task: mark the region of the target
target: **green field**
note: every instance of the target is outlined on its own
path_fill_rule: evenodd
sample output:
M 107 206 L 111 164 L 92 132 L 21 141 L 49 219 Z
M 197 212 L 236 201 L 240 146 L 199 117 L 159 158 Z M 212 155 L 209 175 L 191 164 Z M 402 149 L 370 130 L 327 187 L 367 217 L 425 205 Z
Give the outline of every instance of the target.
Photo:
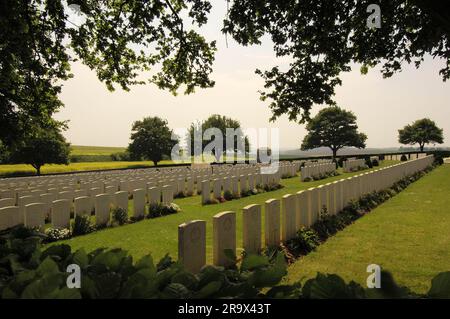
M 273 198 L 280 199 L 283 195 L 322 184 L 357 174 L 359 173 L 348 173 L 318 181 L 310 182 L 300 182 L 299 178 L 286 179 L 281 181 L 285 188 L 278 190 L 247 197 L 215 205 L 202 206 L 200 196 L 195 196 L 182 199 L 177 199 L 173 201 L 181 207 L 182 212 L 176 214 L 153 219 L 147 219 L 133 224 L 102 230 L 91 234 L 70 239 L 64 242 L 76 249 L 83 248 L 88 252 L 99 247 L 119 247 L 127 250 L 137 258 L 150 253 L 156 258 L 161 258 L 167 253 L 176 258 L 177 254 L 177 231 L 178 225 L 191 220 L 202 219 L 207 221 L 207 256 L 208 262 L 212 262 L 212 217 L 219 212 L 228 211 L 237 211 L 237 241 L 238 247 L 242 247 L 242 217 L 240 213 L 243 207 L 252 204 L 263 204 L 267 200 Z M 383 166 L 392 165 L 394 161 L 382 161 Z M 130 210 L 132 210 L 132 204 L 130 200 Z
M 71 163 L 68 165 L 44 165 L 41 169 L 41 174 L 64 173 L 81 171 L 102 170 L 117 169 L 153 167 L 153 162 L 147 161 L 135 161 L 131 162 L 111 161 L 109 162 L 91 162 Z M 5 176 L 13 174 L 16 175 L 34 174 L 36 172 L 31 165 L 23 164 L 15 164 L 11 165 L 7 164 L 8 165 L 0 165 L 0 176 L 5 175 Z M 157 164 L 169 164 L 174 163 L 171 161 L 162 161 Z
M 71 148 L 71 155 L 110 155 L 116 153 L 124 152 L 127 149 L 124 147 L 110 147 L 88 146 L 84 146 L 72 145 Z
M 390 271 L 398 283 L 407 287 L 418 293 L 425 293 L 430 287 L 431 279 L 440 272 L 450 271 L 450 165 L 443 165 L 411 185 L 405 190 L 331 238 L 323 244 L 315 251 L 300 259 L 289 268 L 288 280 L 292 282 L 301 279 L 305 280 L 315 276 L 317 272 L 328 273 L 336 273 L 347 281 L 353 280 L 365 286 L 367 276 L 366 267 L 372 263 L 380 265 L 382 269 Z

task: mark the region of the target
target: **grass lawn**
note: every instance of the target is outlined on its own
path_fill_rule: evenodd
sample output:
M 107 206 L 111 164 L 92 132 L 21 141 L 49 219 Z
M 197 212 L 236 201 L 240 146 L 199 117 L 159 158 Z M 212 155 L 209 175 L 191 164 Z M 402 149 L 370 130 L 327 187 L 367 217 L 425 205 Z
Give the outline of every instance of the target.
M 281 182 L 285 187 L 279 190 L 251 196 L 219 204 L 202 206 L 200 196 L 196 196 L 180 199 L 175 199 L 175 203 L 181 207 L 182 212 L 176 214 L 153 219 L 148 219 L 132 224 L 106 229 L 90 234 L 58 242 L 70 244 L 74 249 L 83 248 L 88 252 L 99 247 L 119 247 L 129 251 L 136 259 L 151 252 L 155 259 L 159 259 L 169 252 L 172 257 L 177 258 L 177 239 L 178 225 L 191 220 L 202 219 L 207 221 L 207 262 L 212 263 L 212 217 L 219 212 L 228 211 L 237 211 L 237 246 L 242 247 L 242 208 L 251 204 L 262 204 L 267 200 L 273 198 L 281 199 L 284 194 L 293 193 L 298 191 L 353 175 L 359 173 L 349 173 L 314 182 L 300 182 L 299 178 L 286 179 Z M 395 161 L 382 161 L 383 166 L 391 165 Z
M 338 274 L 347 281 L 353 280 L 365 286 L 367 277 L 366 268 L 371 263 L 380 265 L 382 269 L 390 271 L 398 283 L 408 287 L 418 293 L 425 293 L 429 289 L 432 278 L 440 272 L 450 271 L 450 165 L 443 165 L 411 185 L 405 190 L 331 238 L 314 251 L 289 267 L 288 281 L 304 280 L 315 276 L 317 272 Z

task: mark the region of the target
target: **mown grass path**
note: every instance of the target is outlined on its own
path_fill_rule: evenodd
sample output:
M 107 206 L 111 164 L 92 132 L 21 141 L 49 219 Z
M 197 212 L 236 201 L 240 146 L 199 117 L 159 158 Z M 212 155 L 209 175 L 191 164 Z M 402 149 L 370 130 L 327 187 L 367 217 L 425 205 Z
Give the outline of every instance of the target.
M 317 272 L 338 274 L 347 281 L 353 280 L 365 286 L 368 274 L 365 270 L 369 264 L 379 264 L 382 269 L 390 271 L 398 283 L 409 288 L 418 293 L 425 293 L 430 287 L 431 279 L 440 272 L 450 271 L 450 165 L 443 165 L 411 185 L 403 191 L 328 240 L 315 251 L 300 259 L 289 267 L 287 281 L 291 282 L 300 280 L 304 281 L 315 276 Z
M 300 182 L 300 177 L 286 179 L 281 182 L 285 187 L 279 190 L 260 194 L 226 202 L 221 204 L 202 206 L 200 196 L 196 196 L 174 200 L 183 209 L 180 213 L 153 219 L 148 219 L 132 224 L 101 230 L 91 234 L 77 237 L 65 241 L 61 241 L 57 243 L 67 243 L 75 249 L 83 248 L 88 252 L 100 247 L 119 247 L 128 251 L 137 258 L 150 253 L 156 259 L 161 258 L 168 252 L 172 257 L 177 258 L 177 247 L 178 225 L 191 220 L 200 219 L 207 221 L 207 262 L 212 263 L 212 217 L 219 212 L 228 211 L 237 211 L 237 246 L 242 247 L 242 208 L 251 204 L 259 204 L 263 205 L 266 200 L 273 198 L 281 199 L 283 195 L 323 184 L 360 173 L 361 172 L 344 174 L 318 181 L 310 182 Z M 383 166 L 392 165 L 394 161 L 382 161 Z M 130 210 L 132 210 L 132 204 L 130 200 Z M 262 230 L 264 230 L 264 217 Z

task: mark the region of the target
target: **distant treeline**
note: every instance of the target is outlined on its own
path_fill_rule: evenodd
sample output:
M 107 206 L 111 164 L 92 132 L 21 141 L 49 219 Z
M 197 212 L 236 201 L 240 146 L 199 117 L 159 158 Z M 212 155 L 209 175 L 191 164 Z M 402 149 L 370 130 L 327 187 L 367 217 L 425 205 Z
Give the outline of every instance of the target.
M 139 161 L 139 159 L 133 159 L 128 152 L 124 151 L 126 152 L 120 152 L 111 154 L 101 155 L 70 155 L 70 162 L 74 163 L 83 162 L 99 162 L 120 161 L 135 161 L 133 160 Z

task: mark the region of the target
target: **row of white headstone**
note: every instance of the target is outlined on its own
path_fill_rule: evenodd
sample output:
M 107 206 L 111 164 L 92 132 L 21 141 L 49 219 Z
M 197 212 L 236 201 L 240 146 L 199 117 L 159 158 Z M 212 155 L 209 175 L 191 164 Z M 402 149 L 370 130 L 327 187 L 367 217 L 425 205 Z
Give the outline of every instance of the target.
M 423 158 L 427 156 L 426 153 L 405 153 L 405 154 L 386 155 L 385 154 L 385 159 L 388 160 L 395 160 L 400 161 L 402 156 L 403 155 L 405 155 L 406 156 L 408 160 Z
M 288 194 L 279 199 L 270 199 L 264 203 L 264 246 L 275 246 L 292 238 L 301 227 L 309 227 L 317 221 L 324 208 L 330 214 L 337 214 L 352 200 L 356 200 L 366 194 L 388 188 L 401 179 L 424 169 L 433 163 L 433 155 L 423 158 L 397 164 L 368 172 L 309 189 L 300 191 L 295 194 Z M 194 220 L 178 225 L 178 258 L 189 271 L 196 273 L 206 264 L 206 220 Z M 232 211 L 226 211 L 213 216 L 213 264 L 219 266 L 226 266 L 232 263 L 227 257 L 224 251 L 228 249 L 236 252 L 236 213 Z M 248 253 L 260 253 L 262 246 L 262 205 L 250 205 L 243 208 L 242 213 L 242 247 Z
M 129 196 L 136 197 L 135 207 L 141 207 L 148 203 L 161 202 L 167 204 L 171 203 L 175 195 L 181 192 L 192 195 L 197 194 L 200 190 L 199 182 L 194 183 L 195 179 L 199 180 L 203 178 L 224 181 L 224 190 L 227 189 L 227 179 L 224 174 L 234 172 L 257 172 L 260 168 L 253 166 L 241 165 L 237 167 L 230 166 L 220 169 L 216 168 L 216 173 L 195 176 L 195 178 L 186 178 L 182 176 L 177 179 L 171 179 L 166 182 L 171 184 L 161 186 L 165 181 L 161 180 L 157 183 L 151 182 L 145 183 L 145 180 L 138 180 L 109 182 L 96 181 L 89 183 L 80 183 L 77 190 L 76 185 L 62 186 L 60 193 L 57 187 L 52 187 L 41 189 L 11 189 L 2 193 L 5 198 L 0 199 L 0 220 L 4 220 L 0 224 L 0 229 L 8 228 L 23 223 L 30 228 L 40 225 L 47 219 L 54 220 L 53 227 L 66 227 L 70 220 L 66 207 L 61 201 L 68 201 L 69 212 L 85 206 L 84 202 L 89 202 L 90 208 L 89 212 L 95 212 L 96 197 L 107 198 L 99 195 L 109 195 L 113 203 L 125 203 L 119 207 L 127 208 Z M 253 183 L 258 182 L 257 178 L 258 174 L 249 174 L 244 178 L 239 179 L 242 191 L 248 187 L 253 188 Z M 272 181 L 268 175 L 261 178 L 264 185 L 275 180 L 278 175 L 272 175 Z M 35 220 L 28 214 L 26 208 L 30 204 L 29 212 L 37 212 Z M 141 191 L 144 195 L 144 204 L 140 204 Z M 297 164 L 283 165 L 289 168 L 300 166 Z M 116 198 L 128 198 L 126 203 Z M 231 179 L 229 185 L 233 184 Z M 217 185 L 215 188 L 217 193 Z
M 0 199 L 0 230 L 4 230 L 18 225 L 23 224 L 27 227 L 43 227 L 48 218 L 51 222 L 53 228 L 69 228 L 72 211 L 75 216 L 90 215 L 95 214 L 97 224 L 102 225 L 110 221 L 110 212 L 112 208 L 119 207 L 123 209 L 128 213 L 129 193 L 125 191 L 119 191 L 112 193 L 103 193 L 97 194 L 95 191 L 88 196 L 79 196 L 75 197 L 74 193 L 64 193 L 54 197 L 54 194 L 41 194 L 39 197 L 35 196 L 26 196 L 20 197 L 18 205 L 14 206 L 14 199 Z M 145 208 L 147 204 L 159 203 L 168 204 L 173 202 L 174 194 L 172 186 L 166 185 L 162 187 L 150 187 L 147 192 L 143 189 L 136 189 L 132 192 L 134 208 L 133 217 L 138 218 L 143 217 L 145 213 Z
M 218 178 L 213 179 L 212 182 L 209 180 L 203 180 L 201 183 L 202 204 L 207 204 L 211 199 L 211 188 L 212 190 L 212 195 L 214 199 L 221 199 L 227 191 L 235 197 L 239 197 L 244 192 L 255 189 L 257 186 L 264 187 L 270 184 L 279 184 L 281 176 L 281 172 L 279 170 L 277 173 L 269 174 L 264 174 L 260 173 Z
M 334 172 L 336 171 L 336 167 L 335 163 L 321 163 L 323 164 L 310 165 L 306 165 L 302 167 L 301 168 L 301 181 L 305 181 L 306 179 L 310 179 L 321 176 L 321 175 Z
M 365 159 L 347 159 L 347 160 L 343 162 L 343 171 L 346 172 L 351 172 L 360 170 L 364 168 L 365 166 Z
M 211 180 L 227 176 L 237 176 L 256 173 L 260 171 L 262 165 L 243 165 L 218 165 L 214 168 L 206 169 L 205 168 L 193 170 L 187 167 L 170 169 L 162 169 L 161 171 L 154 169 L 141 170 L 129 170 L 128 174 L 120 173 L 104 173 L 80 174 L 46 177 L 41 177 L 22 179 L 8 179 L 0 184 L 0 199 L 11 198 L 15 198 L 17 205 L 19 197 L 46 194 L 58 194 L 62 192 L 74 192 L 76 197 L 87 196 L 93 193 L 99 194 L 104 193 L 112 194 L 118 191 L 126 191 L 131 195 L 135 189 L 142 189 L 147 190 L 152 187 L 161 187 L 165 185 L 172 185 L 174 194 L 182 193 L 187 196 L 196 194 L 200 188 L 200 182 L 204 180 Z M 287 169 L 293 170 L 300 165 L 297 163 L 281 165 L 282 169 Z M 136 171 L 140 172 L 142 175 L 136 175 Z M 194 188 L 197 183 L 197 192 Z

